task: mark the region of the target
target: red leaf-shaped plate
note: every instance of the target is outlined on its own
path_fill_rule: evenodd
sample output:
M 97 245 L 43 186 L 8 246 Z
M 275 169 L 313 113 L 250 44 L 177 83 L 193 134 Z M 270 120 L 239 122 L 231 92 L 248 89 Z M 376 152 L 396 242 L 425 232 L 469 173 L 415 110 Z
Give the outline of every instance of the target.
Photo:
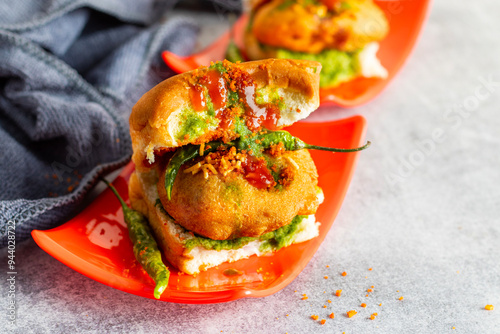
M 380 48 L 377 55 L 383 65 L 388 71 L 388 77 L 385 79 L 361 77 L 333 88 L 321 88 L 320 93 L 321 104 L 332 104 L 344 107 L 355 107 L 366 103 L 380 94 L 401 68 L 409 57 L 416 43 L 428 14 L 431 0 L 376 0 L 375 2 L 383 9 L 389 22 L 390 28 L 389 34 L 380 44 Z M 169 67 L 178 73 L 209 65 L 211 61 L 223 61 L 230 37 L 230 33 L 226 32 L 217 40 L 201 52 L 187 57 L 181 57 L 168 51 L 162 53 L 163 58 Z M 244 53 L 243 33 L 249 18 L 244 14 L 235 24 L 233 28 L 235 42 Z
M 313 256 L 328 232 L 341 206 L 353 173 L 358 153 L 334 153 L 319 151 L 310 151 L 319 172 L 319 186 L 323 188 L 325 200 L 318 210 L 316 216 L 321 225 L 319 237 L 306 242 L 290 246 L 268 256 L 260 257 L 253 256 L 247 259 L 213 268 L 194 276 L 180 274 L 176 269 L 170 268 L 172 272 L 168 288 L 160 298 L 164 301 L 183 303 L 212 303 L 225 302 L 245 297 L 261 297 L 270 295 L 280 290 L 290 283 L 302 270 Z M 46 231 L 34 230 L 31 235 L 41 248 L 61 262 L 88 277 L 111 287 L 137 295 L 153 299 L 154 283 L 135 260 L 120 205 L 110 190 L 105 190 L 98 198 L 76 217 L 59 227 Z M 359 147 L 363 142 L 365 130 L 365 119 L 359 115 L 348 119 L 324 123 L 297 123 L 287 129 L 293 134 L 311 144 L 343 148 Z M 129 163 L 113 183 L 125 199 L 128 199 L 127 183 L 130 175 L 135 168 Z M 226 277 L 223 273 L 227 268 L 234 268 L 244 273 L 240 276 Z

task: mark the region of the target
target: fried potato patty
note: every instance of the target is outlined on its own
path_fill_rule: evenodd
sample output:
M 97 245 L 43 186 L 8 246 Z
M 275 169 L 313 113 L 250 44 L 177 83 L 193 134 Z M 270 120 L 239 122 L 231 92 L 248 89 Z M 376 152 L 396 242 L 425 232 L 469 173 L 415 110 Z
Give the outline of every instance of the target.
M 336 49 L 349 52 L 357 50 L 369 43 L 383 39 L 388 31 L 388 22 L 382 10 L 371 0 L 355 0 L 333 1 L 324 0 L 317 4 L 306 3 L 296 0 L 274 0 L 261 6 L 254 12 L 253 22 L 251 31 L 259 42 L 271 46 L 299 52 L 318 53 L 326 49 Z
M 251 185 L 240 172 L 232 172 L 225 176 L 218 174 L 209 174 L 206 179 L 202 172 L 197 174 L 183 173 L 189 166 L 183 166 L 176 177 L 172 191 L 172 200 L 168 200 L 164 185 L 164 175 L 162 171 L 158 186 L 158 192 L 162 203 L 167 212 L 174 218 L 179 225 L 199 235 L 216 240 L 223 240 L 241 237 L 257 237 L 265 233 L 270 232 L 290 223 L 296 215 L 307 215 L 315 213 L 319 204 L 316 191 L 317 179 L 317 171 L 313 161 L 307 150 L 285 152 L 273 161 L 278 169 L 286 169 L 291 172 L 285 186 L 280 186 L 270 189 L 259 189 Z

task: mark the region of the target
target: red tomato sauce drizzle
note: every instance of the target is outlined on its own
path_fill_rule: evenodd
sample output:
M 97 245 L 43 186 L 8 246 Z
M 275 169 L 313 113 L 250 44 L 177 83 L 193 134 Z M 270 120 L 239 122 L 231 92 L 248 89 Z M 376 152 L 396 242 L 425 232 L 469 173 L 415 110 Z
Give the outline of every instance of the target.
M 226 106 L 228 94 L 226 86 L 225 80 L 220 73 L 216 70 L 209 70 L 204 76 L 200 78 L 199 82 L 208 89 L 208 93 L 212 101 L 216 113 L 222 108 Z
M 265 159 L 259 159 L 248 154 L 246 159 L 242 166 L 244 170 L 244 176 L 247 181 L 253 186 L 259 189 L 263 189 L 271 187 L 275 185 L 275 181 L 268 168 Z
M 256 88 L 255 83 L 251 76 L 245 71 L 238 70 L 235 75 L 229 74 L 231 80 L 237 93 L 245 108 L 245 119 L 247 127 L 254 132 L 258 130 L 263 126 L 270 130 L 276 130 L 278 122 L 280 118 L 280 111 L 278 105 L 271 103 L 266 103 L 259 106 L 256 102 Z M 221 121 L 222 128 L 229 129 L 232 123 L 231 114 L 224 109 L 228 99 L 228 93 L 225 79 L 219 71 L 215 70 L 209 70 L 199 80 L 197 85 L 192 86 L 191 93 L 191 97 L 193 106 L 196 111 L 203 111 L 206 107 L 206 99 L 203 86 L 206 88 L 211 99 L 217 116 Z
M 268 103 L 260 105 L 256 104 L 256 86 L 254 81 L 248 73 L 243 71 L 238 71 L 234 78 L 232 79 L 241 101 L 243 101 L 245 108 L 246 126 L 253 132 L 257 131 L 261 126 L 265 126 L 268 130 L 276 130 L 278 121 L 280 117 L 280 111 L 278 106 L 272 103 Z
M 196 111 L 202 111 L 205 109 L 206 105 L 206 101 L 203 87 L 199 85 L 195 85 L 197 86 L 193 86 L 190 90 L 191 100 L 193 107 Z

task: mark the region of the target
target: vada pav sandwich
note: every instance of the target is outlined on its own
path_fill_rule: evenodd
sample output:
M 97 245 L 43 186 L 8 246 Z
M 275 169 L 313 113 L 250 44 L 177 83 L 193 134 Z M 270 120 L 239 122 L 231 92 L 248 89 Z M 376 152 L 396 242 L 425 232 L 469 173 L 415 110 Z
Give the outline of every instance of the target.
M 342 83 L 360 76 L 387 78 L 387 72 L 376 56 L 379 47 L 378 42 L 386 36 L 389 28 L 387 20 L 382 10 L 371 0 L 252 0 L 250 4 L 250 20 L 244 36 L 245 45 L 247 56 L 252 60 L 270 58 L 303 59 L 318 61 L 323 65 L 320 82 L 322 88 L 334 87 Z
M 314 215 L 322 199 L 322 191 L 317 187 L 318 174 L 307 148 L 322 149 L 305 143 L 280 129 L 308 116 L 319 104 L 319 75 L 322 65 L 310 60 L 267 60 L 235 64 L 225 61 L 172 77 L 159 84 L 143 96 L 133 108 L 130 118 L 130 132 L 134 151 L 132 159 L 136 168 L 130 179 L 129 196 L 132 208 L 147 218 L 160 248 L 170 263 L 187 274 L 194 274 L 220 264 L 270 252 L 318 236 L 318 224 Z M 337 151 L 354 151 L 359 149 L 348 150 L 327 149 Z

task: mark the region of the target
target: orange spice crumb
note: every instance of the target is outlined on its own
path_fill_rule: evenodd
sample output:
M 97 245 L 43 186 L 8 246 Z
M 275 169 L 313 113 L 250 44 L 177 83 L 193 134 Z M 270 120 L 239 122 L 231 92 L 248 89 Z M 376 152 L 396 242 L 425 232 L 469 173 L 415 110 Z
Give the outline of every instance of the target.
M 333 302 L 331 300 L 327 300 L 328 304 L 329 303 Z
M 340 297 L 342 292 L 342 290 L 336 290 L 335 295 L 338 297 Z
M 323 325 L 327 322 L 325 321 L 327 320 L 323 319 L 320 321 L 321 325 Z
M 364 308 L 366 308 L 367 304 L 366 306 L 366 303 L 361 303 L 361 305 L 360 306 Z
M 456 329 L 454 326 L 452 328 L 453 330 Z
M 490 311 L 494 310 L 494 306 L 489 304 L 485 306 L 485 309 Z
M 373 291 L 370 287 L 368 290 L 367 288 L 367 292 L 372 292 Z
M 370 317 L 371 320 L 375 320 L 376 317 L 373 313 Z
M 372 268 L 367 269 L 370 271 L 372 271 Z
M 317 315 L 311 315 L 311 318 L 314 320 L 318 320 L 319 316 Z
M 328 276 L 324 276 L 324 279 L 328 279 Z
M 379 306 L 382 306 L 382 303 L 380 303 Z
M 325 306 L 324 304 L 323 308 L 327 308 L 326 304 Z
M 328 316 L 332 319 L 334 318 L 334 313 L 333 312 Z
M 326 264 L 326 268 L 329 268 L 331 266 L 327 265 Z
M 402 296 L 398 298 L 400 299 L 398 300 L 403 300 L 405 298 Z
M 267 152 L 272 156 L 274 157 L 278 157 L 282 155 L 286 152 L 286 150 L 283 143 L 281 142 L 277 143 L 279 144 L 271 145 Z
M 347 316 L 350 318 L 357 314 L 357 311 L 353 310 L 351 310 L 347 312 Z
M 365 297 L 369 297 L 368 293 L 367 295 L 366 293 Z
M 341 275 L 343 276 L 347 276 L 347 274 L 344 270 L 344 273 L 343 271 Z
M 372 288 L 374 288 L 373 284 L 371 287 Z
M 306 300 L 309 298 L 307 296 L 303 296 L 302 299 L 302 300 Z

